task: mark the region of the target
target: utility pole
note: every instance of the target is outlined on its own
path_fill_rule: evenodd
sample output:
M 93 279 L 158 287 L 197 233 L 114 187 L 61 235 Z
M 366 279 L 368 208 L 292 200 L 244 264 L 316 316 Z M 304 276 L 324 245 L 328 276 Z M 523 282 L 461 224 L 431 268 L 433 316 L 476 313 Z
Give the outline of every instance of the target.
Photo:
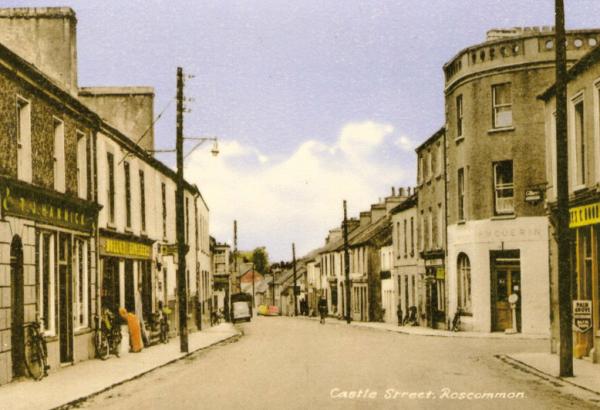
M 558 266 L 560 337 L 560 377 L 573 377 L 572 302 L 572 285 L 570 263 L 570 240 L 568 198 L 568 163 L 567 114 L 566 110 L 567 102 L 567 73 L 566 58 L 564 0 L 555 0 L 555 36 L 556 58 L 556 128 L 557 198 L 556 221 L 558 244 Z
M 238 268 L 237 261 L 238 263 L 237 254 L 237 220 L 234 220 L 234 256 L 233 254 L 234 260 L 234 278 L 237 285 Z M 241 292 L 241 282 L 239 285 L 239 292 Z
M 296 244 L 292 243 L 293 263 L 293 291 L 294 311 L 294 315 L 296 316 L 298 315 L 297 308 L 297 304 L 296 285 L 297 279 L 296 266 L 295 249 L 295 245 Z
M 253 311 L 256 307 L 255 300 L 255 266 L 253 261 L 252 266 L 252 297 Z
M 347 204 L 345 199 L 343 202 L 343 211 L 344 215 L 343 224 L 344 250 L 344 267 L 345 279 L 346 311 L 346 321 L 349 325 L 351 322 L 351 294 L 349 272 L 350 272 L 349 259 L 348 229 L 347 224 Z
M 176 98 L 177 102 L 176 125 L 176 144 L 177 166 L 176 218 L 176 232 L 178 252 L 177 287 L 178 293 L 179 313 L 180 352 L 188 353 L 187 305 L 186 278 L 186 261 L 187 245 L 185 242 L 184 199 L 183 153 L 183 71 L 181 67 L 177 67 L 177 91 Z

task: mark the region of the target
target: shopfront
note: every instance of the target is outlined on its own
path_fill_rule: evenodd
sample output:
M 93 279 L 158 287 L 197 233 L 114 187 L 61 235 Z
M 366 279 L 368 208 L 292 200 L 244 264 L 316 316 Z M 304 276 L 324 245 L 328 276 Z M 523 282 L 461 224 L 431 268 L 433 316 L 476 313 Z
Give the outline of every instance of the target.
M 152 314 L 154 303 L 152 276 L 152 240 L 131 235 L 118 233 L 101 229 L 99 241 L 100 267 L 102 273 L 101 292 L 101 307 L 110 309 L 114 314 L 118 314 L 118 308 L 123 307 L 129 312 L 133 312 L 142 320 L 147 322 Z
M 572 231 L 572 245 L 571 261 L 575 275 L 573 288 L 574 322 L 573 352 L 575 357 L 580 358 L 589 356 L 600 343 L 599 329 L 600 307 L 599 299 L 600 295 L 599 267 L 600 249 L 600 202 L 595 202 L 590 204 L 582 205 L 570 208 L 570 227 Z M 591 306 L 588 317 L 584 317 L 581 307 L 577 312 L 575 306 Z M 595 363 L 598 358 L 594 358 Z
M 444 255 L 444 251 L 436 251 L 423 254 L 425 267 L 425 305 L 427 326 L 433 328 L 446 329 L 447 325 L 446 320 L 446 295 L 445 276 Z
M 0 177 L 0 192 L 3 238 L 2 242 L 6 242 L 10 251 L 0 256 L 0 265 L 9 265 L 11 281 L 2 285 L 10 287 L 10 303 L 0 310 L 11 310 L 0 313 L 10 318 L 6 330 L 10 331 L 11 347 L 9 355 L 0 351 L 0 363 L 4 365 L 9 356 L 12 364 L 11 379 L 24 374 L 23 362 L 24 324 L 38 320 L 48 346 L 48 362 L 51 367 L 92 358 L 94 353 L 90 343 L 93 325 L 90 319 L 94 313 L 95 290 L 95 241 L 94 237 L 98 207 L 93 203 L 13 180 Z

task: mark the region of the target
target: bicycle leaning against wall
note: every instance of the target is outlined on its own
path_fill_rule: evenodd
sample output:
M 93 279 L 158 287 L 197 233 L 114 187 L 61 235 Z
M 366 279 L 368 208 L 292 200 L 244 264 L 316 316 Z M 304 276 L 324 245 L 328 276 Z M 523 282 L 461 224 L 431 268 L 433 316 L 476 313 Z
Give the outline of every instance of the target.
M 30 376 L 35 380 L 40 380 L 47 375 L 48 370 L 50 367 L 47 363 L 47 347 L 46 342 L 40 330 L 41 328 L 41 324 L 40 319 L 36 317 L 36 320 L 32 322 L 24 324 L 25 331 L 24 360 L 25 366 Z
M 96 352 L 96 356 L 102 360 L 106 360 L 109 356 L 112 353 L 119 358 L 119 351 L 122 337 L 120 327 L 117 322 L 114 314 L 109 309 L 104 308 L 101 316 L 94 315 L 95 327 L 94 340 L 94 344 Z

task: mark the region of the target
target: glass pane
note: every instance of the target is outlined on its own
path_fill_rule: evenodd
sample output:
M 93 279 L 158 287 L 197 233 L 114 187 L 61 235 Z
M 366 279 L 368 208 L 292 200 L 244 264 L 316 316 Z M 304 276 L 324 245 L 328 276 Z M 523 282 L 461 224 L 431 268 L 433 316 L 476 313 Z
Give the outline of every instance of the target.
M 500 301 L 507 301 L 508 299 L 507 279 L 507 275 L 506 271 L 498 271 L 497 274 L 497 300 Z
M 512 125 L 512 106 L 506 107 L 495 108 L 495 120 L 494 127 L 507 127 Z
M 511 88 L 509 83 L 503 84 L 494 86 L 494 105 L 511 104 Z

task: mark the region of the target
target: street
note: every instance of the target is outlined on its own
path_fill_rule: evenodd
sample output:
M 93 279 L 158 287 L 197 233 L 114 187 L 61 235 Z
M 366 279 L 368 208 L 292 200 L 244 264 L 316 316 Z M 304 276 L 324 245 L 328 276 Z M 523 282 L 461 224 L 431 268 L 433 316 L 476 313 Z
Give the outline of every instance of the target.
M 278 317 L 257 317 L 252 322 L 238 325 L 245 335 L 237 342 L 219 345 L 192 355 L 186 359 L 167 366 L 80 403 L 78 407 L 93 409 L 123 409 L 132 408 L 155 409 L 236 409 L 387 408 L 550 408 L 573 409 L 593 408 L 599 397 L 590 395 L 586 402 L 569 395 L 569 390 L 520 371 L 498 360 L 494 355 L 515 352 L 541 351 L 545 348 L 546 340 L 498 340 L 416 336 L 352 327 L 332 319 L 324 326 L 313 320 Z M 489 398 L 491 393 L 499 393 L 505 398 Z

